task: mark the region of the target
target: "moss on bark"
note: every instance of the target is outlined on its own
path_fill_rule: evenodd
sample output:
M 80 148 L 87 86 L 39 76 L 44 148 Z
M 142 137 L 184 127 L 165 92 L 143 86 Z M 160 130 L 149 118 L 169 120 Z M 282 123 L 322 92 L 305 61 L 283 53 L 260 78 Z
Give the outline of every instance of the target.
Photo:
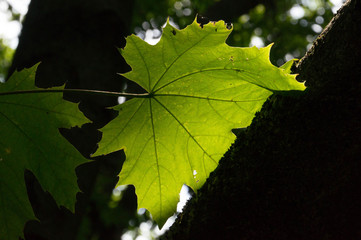
M 273 95 L 264 105 L 249 128 L 239 134 L 237 140 L 221 160 L 219 165 L 196 195 L 186 206 L 183 213 L 179 215 L 174 226 L 160 239 L 331 239 L 361 239 L 361 108 L 360 104 L 361 88 L 361 37 L 361 0 L 351 0 L 343 7 L 316 41 L 311 49 L 295 68 L 299 80 L 307 80 L 308 89 L 303 93 L 296 93 L 291 96 Z

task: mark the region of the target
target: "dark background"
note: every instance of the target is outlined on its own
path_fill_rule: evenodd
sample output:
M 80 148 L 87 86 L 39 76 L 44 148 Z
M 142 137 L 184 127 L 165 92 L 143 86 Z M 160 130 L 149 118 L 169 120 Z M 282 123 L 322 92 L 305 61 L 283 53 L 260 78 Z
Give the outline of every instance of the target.
M 318 2 L 318 6 L 313 8 L 298 0 L 257 0 L 253 1 L 229 0 L 160 1 L 146 0 L 51 0 L 32 0 L 25 18 L 18 47 L 11 61 L 9 50 L 0 40 L 0 74 L 5 77 L 10 75 L 14 70 L 29 67 L 41 61 L 37 75 L 36 84 L 40 87 L 58 86 L 66 83 L 66 88 L 75 88 L 119 91 L 140 92 L 140 88 L 115 73 L 128 72 L 130 69 L 120 55 L 117 49 L 125 46 L 125 37 L 133 33 L 143 37 L 152 30 L 161 28 L 168 16 L 181 29 L 192 22 L 197 15 L 200 22 L 223 20 L 233 24 L 234 30 L 227 41 L 229 45 L 242 47 L 250 46 L 252 38 L 261 39 L 265 46 L 274 42 L 271 54 L 272 63 L 279 66 L 291 58 L 302 58 L 319 33 L 316 24 L 323 28 L 332 19 L 331 2 L 323 0 Z M 136 198 L 133 187 L 129 187 L 116 196 L 112 192 L 125 157 L 121 151 L 102 157 L 94 158 L 92 162 L 81 166 L 76 169 L 79 185 L 82 192 L 78 194 L 75 214 L 63 208 L 58 208 L 51 196 L 43 191 L 33 174 L 29 171 L 25 173 L 29 197 L 36 215 L 40 221 L 29 221 L 24 228 L 25 239 L 118 239 L 126 229 L 133 229 L 136 237 L 140 223 L 151 221 L 148 212 L 140 215 L 136 213 Z M 62 134 L 86 157 L 94 152 L 101 135 L 97 130 L 111 120 L 117 114 L 105 108 L 117 104 L 117 98 L 66 94 L 63 98 L 75 102 L 80 102 L 80 108 L 94 123 L 70 130 L 61 130 Z M 301 19 L 294 19 L 289 10 L 296 6 L 304 9 L 305 14 Z M 13 12 L 15 20 L 17 15 Z

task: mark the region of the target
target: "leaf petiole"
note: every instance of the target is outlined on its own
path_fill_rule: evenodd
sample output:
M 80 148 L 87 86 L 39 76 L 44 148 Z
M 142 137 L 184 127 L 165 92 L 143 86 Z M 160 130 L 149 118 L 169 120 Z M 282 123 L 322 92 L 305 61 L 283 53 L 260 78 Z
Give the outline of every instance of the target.
M 21 90 L 5 92 L 0 92 L 0 96 L 8 95 L 25 94 L 46 93 L 52 93 L 50 92 L 56 93 L 60 92 L 67 93 L 65 92 L 72 93 L 90 94 L 103 95 L 109 96 L 126 97 L 130 97 L 145 98 L 149 97 L 149 93 L 140 93 L 142 94 L 129 93 L 115 92 L 98 90 L 80 89 L 45 89 L 43 90 Z

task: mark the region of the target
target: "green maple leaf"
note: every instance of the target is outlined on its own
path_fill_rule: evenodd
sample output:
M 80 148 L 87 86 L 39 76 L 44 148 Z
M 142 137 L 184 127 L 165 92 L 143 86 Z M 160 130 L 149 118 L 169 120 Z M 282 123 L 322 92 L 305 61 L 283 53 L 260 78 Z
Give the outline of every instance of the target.
M 118 185 L 131 184 L 135 185 L 138 198 L 138 208 L 147 208 L 161 227 L 168 217 L 175 212 L 181 186 L 185 184 L 196 190 L 203 184 L 209 175 L 216 167 L 220 159 L 235 139 L 230 129 L 247 127 L 266 99 L 275 91 L 304 90 L 304 85 L 296 81 L 294 76 L 272 65 L 269 60 L 270 46 L 263 48 L 238 48 L 228 46 L 225 41 L 231 31 L 223 21 L 209 23 L 202 28 L 195 22 L 183 30 L 178 30 L 168 24 L 164 28 L 161 40 L 154 46 L 150 45 L 133 35 L 127 38 L 127 44 L 122 54 L 133 70 L 123 75 L 144 88 L 148 94 L 143 98 L 134 98 L 114 108 L 119 111 L 119 116 L 101 129 L 103 136 L 95 156 L 123 149 L 126 154 L 126 160 L 120 173 Z
M 79 191 L 75 171 L 76 166 L 87 161 L 68 141 L 59 134 L 58 127 L 67 128 L 89 122 L 78 109 L 77 105 L 63 100 L 62 93 L 41 93 L 1 95 L 8 92 L 18 91 L 37 90 L 34 86 L 36 66 L 14 73 L 7 83 L 0 83 L 0 213 L 0 240 L 17 239 L 22 235 L 22 230 L 27 220 L 36 219 L 28 199 L 24 178 L 24 170 L 27 169 L 32 171 L 46 191 L 50 192 L 58 204 L 73 210 L 76 200 L 75 195 Z M 60 90 L 64 88 L 52 88 Z

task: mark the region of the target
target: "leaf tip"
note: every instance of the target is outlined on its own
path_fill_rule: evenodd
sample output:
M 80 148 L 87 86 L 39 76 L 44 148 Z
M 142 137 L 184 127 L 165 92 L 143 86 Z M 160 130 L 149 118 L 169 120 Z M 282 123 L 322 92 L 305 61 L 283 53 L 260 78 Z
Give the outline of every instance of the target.
M 170 17 L 168 16 L 166 21 L 166 25 L 171 25 L 170 22 Z
M 179 30 L 171 24 L 169 17 L 168 16 L 167 21 L 165 25 L 162 29 L 163 29 L 163 34 L 168 33 L 170 33 L 175 36 Z M 163 36 L 162 34 L 161 41 L 162 41 Z M 159 42 L 156 44 L 157 45 Z
M 269 44 L 266 46 L 261 48 L 263 49 L 267 49 L 270 53 L 271 48 L 273 47 L 274 43 L 271 43 Z

